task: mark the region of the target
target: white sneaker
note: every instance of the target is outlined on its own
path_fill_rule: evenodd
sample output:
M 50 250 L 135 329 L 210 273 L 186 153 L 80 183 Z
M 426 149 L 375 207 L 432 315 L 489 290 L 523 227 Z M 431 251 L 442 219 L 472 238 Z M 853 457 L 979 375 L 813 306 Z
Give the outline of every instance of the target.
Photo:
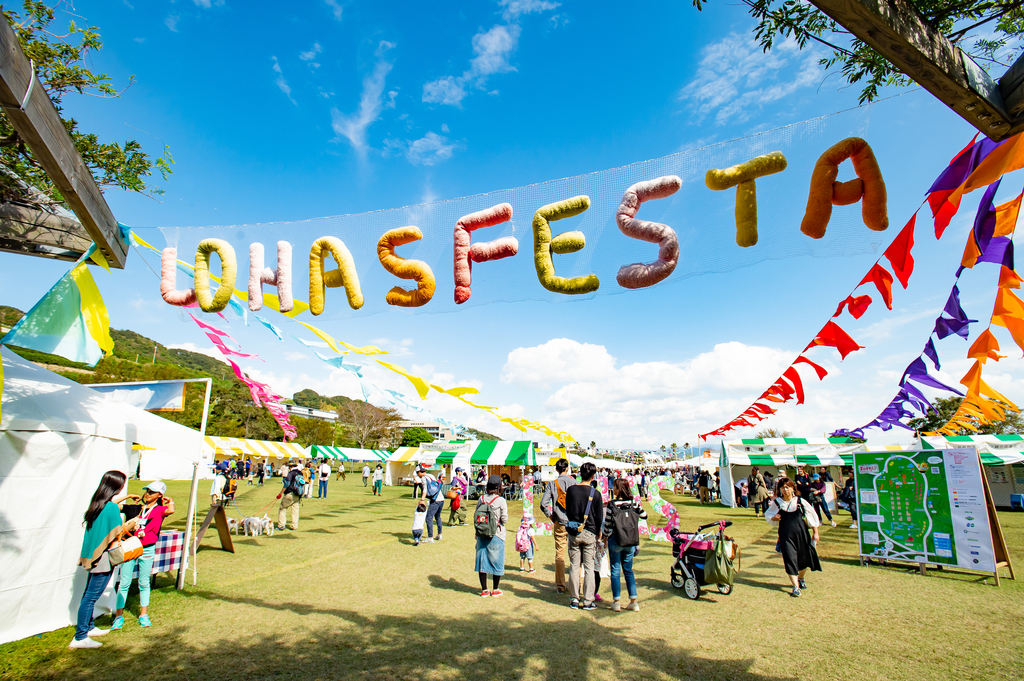
M 832 527 L 836 527 L 837 525 L 837 524 L 834 520 L 830 522 Z
M 435 540 L 439 542 L 442 541 L 442 536 L 439 534 Z
M 95 641 L 88 637 L 82 640 L 73 639 L 67 648 L 72 649 L 81 649 L 98 648 L 102 646 L 102 643 Z
M 421 543 L 433 543 L 435 539 L 431 538 L 427 538 L 422 540 L 421 539 Z
M 850 528 L 853 529 L 858 529 L 858 526 L 856 522 L 855 522 L 851 524 Z
M 88 637 L 100 637 L 106 635 L 109 631 L 109 629 L 107 630 L 100 629 L 94 626 L 87 634 Z

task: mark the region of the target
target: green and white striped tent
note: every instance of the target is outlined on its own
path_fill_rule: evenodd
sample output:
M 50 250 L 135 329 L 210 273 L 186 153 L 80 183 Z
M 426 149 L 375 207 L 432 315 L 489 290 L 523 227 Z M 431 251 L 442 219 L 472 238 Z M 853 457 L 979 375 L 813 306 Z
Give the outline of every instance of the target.
M 429 451 L 421 449 L 417 459 L 419 463 L 439 465 L 453 465 L 457 467 L 467 467 L 471 465 L 496 465 L 529 466 L 537 465 L 536 457 L 532 441 L 455 441 L 451 444 L 470 444 L 472 452 L 444 451 Z
M 832 466 L 851 465 L 853 451 L 866 451 L 865 444 L 852 442 L 846 437 L 830 438 L 757 438 L 723 441 L 719 465 L 721 484 L 721 500 L 724 505 L 735 507 L 734 481 L 746 477 L 753 465 L 763 469 L 769 467 L 776 469 L 787 466 L 792 467 L 802 463 L 811 466 Z M 735 466 L 741 467 L 734 471 Z
M 310 457 L 357 462 L 375 462 L 380 463 L 386 461 L 391 454 L 387 450 L 367 449 L 313 445 L 308 449 Z
M 930 448 L 941 449 L 964 447 L 975 447 L 978 451 L 984 465 L 993 466 L 1011 465 L 1024 462 L 1024 436 L 1010 434 L 1006 435 L 941 436 L 921 436 L 921 448 L 926 449 Z

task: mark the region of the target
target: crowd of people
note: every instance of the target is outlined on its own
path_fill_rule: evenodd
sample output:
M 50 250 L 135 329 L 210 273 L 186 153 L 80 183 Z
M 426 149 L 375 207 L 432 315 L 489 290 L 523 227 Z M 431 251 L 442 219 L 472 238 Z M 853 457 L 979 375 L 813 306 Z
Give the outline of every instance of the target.
M 604 601 L 599 592 L 603 571 L 610 584 L 612 600 L 608 607 L 615 612 L 640 610 L 633 561 L 639 549 L 640 526 L 648 516 L 633 492 L 645 489 L 653 476 L 670 476 L 674 492 L 691 493 L 704 504 L 721 497 L 719 473 L 700 469 L 671 472 L 667 470 L 599 471 L 592 462 L 580 465 L 577 478 L 572 476 L 568 460 L 560 458 L 555 467 L 556 476 L 544 486 L 539 509 L 551 521 L 554 544 L 554 589 L 567 596 L 570 609 L 594 610 Z M 140 596 L 139 627 L 150 627 L 150 572 L 163 519 L 177 511 L 164 483 L 156 481 L 144 486 L 142 497 L 126 494 L 126 476 L 117 470 L 105 473 L 84 516 L 85 535 L 79 563 L 89 574 L 70 648 L 93 648 L 102 645 L 96 639 L 125 626 L 124 609 L 136 567 Z M 504 493 L 514 483 L 517 489 L 542 483 L 539 469 L 514 482 L 506 475 L 488 475 L 484 467 L 474 479 L 470 471 L 457 466 L 450 481 L 421 466 L 414 471 L 413 544 L 440 542 L 443 536 L 442 512 L 445 500 L 450 500 L 448 526 L 467 526 L 466 502 L 476 497 L 472 524 L 475 530 L 474 569 L 478 574 L 482 597 L 501 597 L 500 581 L 505 571 L 509 508 Z M 777 544 L 795 598 L 807 588 L 806 572 L 822 570 L 817 551 L 820 524 L 827 521 L 836 526 L 827 502 L 826 486 L 836 484 L 824 466 L 817 473 L 801 465 L 794 478 L 753 467 L 748 477 L 736 483 L 737 502 L 779 529 Z M 298 530 L 302 498 L 309 498 L 315 485 L 318 498 L 326 498 L 333 469 L 328 462 L 289 462 L 282 465 L 277 526 L 284 530 L 289 513 L 291 530 Z M 211 504 L 223 504 L 232 499 L 241 479 L 260 486 L 273 472 L 268 461 L 239 460 L 218 462 L 211 488 Z M 140 539 L 141 553 L 123 561 L 115 617 L 110 630 L 98 630 L 91 615 L 117 564 L 115 548 L 126 535 Z M 525 512 L 513 537 L 522 572 L 536 572 L 536 523 L 533 516 Z M 374 495 L 382 495 L 383 468 L 366 465 L 361 469 L 364 488 L 372 482 Z M 837 497 L 850 510 L 856 528 L 856 501 L 851 470 Z M 339 467 L 339 478 L 344 479 L 344 464 Z M 606 503 L 602 492 L 606 489 L 611 499 Z

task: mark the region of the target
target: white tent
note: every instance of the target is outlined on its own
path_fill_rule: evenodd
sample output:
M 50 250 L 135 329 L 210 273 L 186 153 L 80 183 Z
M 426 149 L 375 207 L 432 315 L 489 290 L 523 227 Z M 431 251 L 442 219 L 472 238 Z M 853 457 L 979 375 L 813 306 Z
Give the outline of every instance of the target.
M 184 454 L 192 451 L 198 460 L 200 433 L 139 409 L 121 403 L 28 362 L 3 347 L 3 391 L 0 418 L 0 576 L 0 613 L 0 644 L 73 624 L 87 574 L 76 566 L 84 532 L 82 517 L 103 473 L 109 469 L 132 473 L 137 462 L 132 452 L 132 443 L 169 449 Z

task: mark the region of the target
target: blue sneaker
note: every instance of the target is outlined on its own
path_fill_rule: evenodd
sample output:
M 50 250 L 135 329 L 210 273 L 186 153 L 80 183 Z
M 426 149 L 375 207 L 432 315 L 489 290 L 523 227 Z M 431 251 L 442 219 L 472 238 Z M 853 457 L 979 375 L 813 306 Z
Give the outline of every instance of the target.
M 150 627 L 152 623 L 148 615 L 141 615 L 138 620 L 140 627 Z
M 124 620 L 123 616 L 117 616 L 114 620 L 110 628 L 112 630 L 121 630 L 124 624 Z

